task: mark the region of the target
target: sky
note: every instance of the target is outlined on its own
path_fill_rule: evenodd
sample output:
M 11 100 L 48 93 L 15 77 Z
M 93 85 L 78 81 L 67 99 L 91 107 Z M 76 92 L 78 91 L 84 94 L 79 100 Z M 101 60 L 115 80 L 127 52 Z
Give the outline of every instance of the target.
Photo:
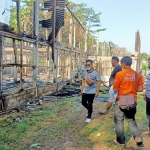
M 134 52 L 135 46 L 135 33 L 138 29 L 139 30 L 141 37 L 141 51 L 144 52 L 150 53 L 150 0 L 72 0 L 73 2 L 78 3 L 83 3 L 87 4 L 88 7 L 92 7 L 96 12 L 101 12 L 101 28 L 107 28 L 107 30 L 99 33 L 100 42 L 101 41 L 111 41 L 117 45 L 121 47 L 126 47 L 128 51 Z
M 14 4 L 16 3 L 11 1 L 13 0 L 0 0 L 0 22 L 7 23 L 9 22 L 9 13 L 10 7 Z M 1 13 L 5 12 L 4 13 L 4 14 Z
M 138 29 L 139 30 L 141 37 L 141 50 L 142 52 L 146 52 L 150 54 L 150 4 L 150 0 L 70 0 L 76 3 L 83 3 L 87 4 L 88 7 L 92 7 L 96 12 L 100 12 L 102 13 L 100 17 L 101 19 L 101 28 L 107 28 L 107 30 L 99 33 L 99 38 L 101 42 L 105 40 L 107 42 L 111 41 L 120 47 L 126 47 L 128 51 L 133 52 L 134 52 L 135 44 L 135 33 Z M 5 8 L 10 9 L 10 6 L 14 5 L 16 3 L 11 0 L 0 0 L 0 22 L 8 23 L 9 21 L 9 11 L 5 11 L 4 15 L 2 15 L 2 11 L 3 12 Z

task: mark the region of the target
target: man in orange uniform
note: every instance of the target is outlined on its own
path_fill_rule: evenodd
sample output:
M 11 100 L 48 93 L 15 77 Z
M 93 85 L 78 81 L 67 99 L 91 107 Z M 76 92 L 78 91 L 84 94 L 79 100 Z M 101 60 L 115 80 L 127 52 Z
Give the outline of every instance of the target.
M 121 59 L 121 66 L 123 70 L 122 71 L 117 73 L 115 77 L 115 81 L 113 87 L 113 89 L 116 93 L 117 91 L 117 97 L 116 102 L 119 100 L 119 97 L 127 94 L 131 94 L 134 95 L 134 98 L 137 99 L 137 92 L 142 92 L 143 90 L 143 83 L 142 76 L 139 74 L 138 73 L 137 80 L 137 90 L 136 92 L 135 83 L 135 71 L 131 69 L 132 61 L 132 59 L 128 56 L 126 56 Z M 135 140 L 138 147 L 143 146 L 143 145 L 136 121 L 135 122 L 136 107 L 128 110 L 129 109 L 121 109 L 115 102 L 114 107 L 114 120 L 116 136 L 116 140 L 114 140 L 115 143 L 119 143 L 120 145 L 124 147 L 126 142 L 125 140 L 124 129 L 124 119 L 126 119 L 130 128 L 132 135 Z

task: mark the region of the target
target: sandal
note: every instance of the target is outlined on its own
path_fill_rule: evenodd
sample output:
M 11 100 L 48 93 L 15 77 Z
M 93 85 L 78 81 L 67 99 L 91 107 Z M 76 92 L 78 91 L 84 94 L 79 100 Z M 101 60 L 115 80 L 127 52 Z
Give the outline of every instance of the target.
M 115 139 L 114 138 L 113 143 L 116 145 L 118 145 L 122 147 L 122 148 L 126 148 L 126 142 L 125 144 L 121 144 Z

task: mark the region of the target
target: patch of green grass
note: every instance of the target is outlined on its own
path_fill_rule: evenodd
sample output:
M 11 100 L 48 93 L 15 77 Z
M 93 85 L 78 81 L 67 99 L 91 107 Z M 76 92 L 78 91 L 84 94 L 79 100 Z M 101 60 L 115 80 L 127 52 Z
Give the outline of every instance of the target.
M 138 95 L 138 100 L 137 111 L 136 118 L 137 122 L 144 124 L 148 122 L 146 116 L 146 104 L 143 99 L 143 94 L 141 93 L 139 94 Z
M 69 128 L 70 124 L 67 119 L 68 115 L 67 113 L 66 116 L 60 115 L 61 111 L 68 110 L 68 113 L 70 109 L 74 106 L 76 102 L 72 99 L 66 99 L 66 100 L 55 103 L 55 104 L 52 108 L 46 109 L 42 108 L 44 109 L 41 111 L 35 111 L 31 114 L 26 117 L 24 117 L 20 123 L 15 122 L 11 125 L 5 126 L 10 122 L 12 122 L 13 118 L 12 116 L 4 120 L 0 120 L 0 129 L 1 127 L 0 134 L 0 150 L 19 150 L 28 149 L 29 144 L 33 142 L 40 142 L 45 140 L 54 136 L 56 136 L 68 128 Z M 24 142 L 25 141 L 28 143 L 24 144 Z

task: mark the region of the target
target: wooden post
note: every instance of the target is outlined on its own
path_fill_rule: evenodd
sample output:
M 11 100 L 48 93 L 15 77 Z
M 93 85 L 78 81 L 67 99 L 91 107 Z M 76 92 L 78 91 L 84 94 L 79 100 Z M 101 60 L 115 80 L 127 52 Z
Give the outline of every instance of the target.
M 46 39 L 48 39 L 48 29 L 46 29 Z
M 66 58 L 65 61 L 65 67 L 66 65 L 65 70 L 66 74 L 65 75 L 67 79 L 68 73 L 68 53 L 66 51 L 65 58 Z
M 0 35 L 0 96 L 2 96 L 2 90 L 3 76 L 3 67 L 1 66 L 3 63 L 3 36 Z
M 38 68 L 38 42 L 37 44 L 38 38 L 39 24 L 38 17 L 39 19 L 38 12 L 39 9 L 38 0 L 34 0 L 34 15 L 33 20 L 34 18 L 33 22 L 34 26 L 34 34 L 37 38 L 36 37 L 36 41 L 33 45 L 33 63 L 35 67 L 33 69 L 33 86 L 36 87 L 37 90 L 37 82 Z M 36 95 L 37 97 L 37 93 L 36 91 Z
M 22 57 L 23 45 L 23 41 L 20 41 L 20 89 L 18 90 L 22 90 L 23 89 L 22 80 L 22 62 L 23 64 L 22 60 L 23 62 Z M 21 22 L 20 9 L 20 0 L 18 0 L 16 1 L 17 13 L 17 19 L 18 33 L 22 32 L 21 31 Z M 15 75 L 15 72 L 14 73 Z
M 104 56 L 107 56 L 106 49 L 106 42 L 104 40 L 103 46 Z
M 88 29 L 86 29 L 85 38 L 85 47 L 84 52 L 87 52 L 88 48 Z
M 22 75 L 22 70 L 23 58 L 22 54 L 23 50 L 23 41 L 20 41 L 20 90 L 24 89 L 23 88 L 22 79 L 23 73 Z
M 65 68 L 64 65 L 65 67 L 65 57 L 66 59 L 65 55 L 65 51 L 64 49 L 63 59 L 62 57 L 63 61 L 63 64 L 62 62 L 63 68 L 63 80 L 64 82 L 65 72 L 65 70 L 64 72 Z
M 52 30 L 53 34 L 52 37 L 53 41 L 52 39 L 53 43 L 52 42 L 53 46 L 52 45 L 54 52 L 54 58 L 53 73 L 53 82 L 56 83 L 57 83 L 57 72 L 58 66 L 57 68 L 58 62 L 57 63 L 58 59 L 58 49 L 54 47 L 56 47 L 55 42 L 55 35 L 56 21 L 56 0 L 53 0 L 53 17 L 52 21 L 53 19 L 52 24 Z
M 50 68 L 49 63 L 50 65 L 49 60 L 50 62 L 49 55 L 49 47 L 50 46 L 46 47 L 47 53 L 46 51 L 47 56 L 46 61 L 46 65 L 47 69 L 46 67 L 47 77 L 47 81 L 51 80 L 50 79 L 50 70 L 49 66 Z
M 76 70 L 77 66 L 77 53 L 75 51 L 75 55 L 74 59 L 75 57 L 74 62 L 74 70 Z
M 27 19 L 28 18 L 24 17 L 24 24 L 23 25 L 25 26 L 23 26 L 25 33 L 27 30 Z M 29 44 L 26 42 L 24 42 L 24 45 L 27 46 Z
M 53 67 L 52 58 L 52 54 L 49 50 L 49 63 L 50 69 L 49 67 L 50 75 L 50 82 L 52 78 L 51 78 L 53 74 L 52 73 L 51 71 Z M 50 50 L 50 47 L 49 48 Z
M 70 25 L 69 38 L 69 45 L 71 49 L 72 47 L 72 35 L 73 35 L 72 31 L 73 27 L 72 28 L 73 22 L 72 16 L 70 19 Z
M 17 23 L 18 29 L 18 33 L 20 33 L 21 29 L 21 23 L 20 10 L 20 0 L 18 0 L 16 1 L 17 13 Z
M 140 72 L 140 50 L 141 46 L 140 35 L 139 31 L 136 32 L 135 43 L 135 55 L 137 60 L 136 65 L 136 71 L 139 72 Z
M 17 50 L 16 46 L 15 39 L 13 39 L 13 43 L 14 55 L 14 63 L 17 64 Z M 14 74 L 13 72 L 14 80 L 15 85 L 17 82 L 17 67 L 18 66 L 14 65 Z
M 69 64 L 68 68 L 69 66 L 68 71 L 68 78 L 71 79 L 72 66 L 72 52 L 70 50 L 69 55 Z
M 55 48 L 55 58 L 54 56 L 55 62 L 54 64 L 55 68 L 54 66 L 54 71 L 55 77 L 54 75 L 55 79 L 54 77 L 54 83 L 57 83 L 58 81 L 58 77 L 57 79 L 58 73 L 58 50 L 59 49 Z
M 58 54 L 58 67 L 59 65 L 58 70 L 58 75 L 60 75 L 60 63 L 61 65 L 60 60 L 60 54 Z
M 11 63 L 11 59 L 14 63 L 14 59 L 13 54 L 14 53 L 10 52 L 9 59 Z M 12 67 L 14 66 L 10 67 L 11 73 L 11 77 L 15 76 L 14 75 L 14 67 Z
M 76 26 L 74 24 L 74 41 L 73 39 L 74 43 L 73 41 L 74 48 L 76 48 Z
M 77 62 L 78 66 L 77 68 L 79 71 L 80 67 L 80 53 L 78 53 L 78 64 Z
M 61 44 L 62 42 L 62 29 L 60 29 L 58 35 L 58 40 Z
M 26 65 L 27 63 L 27 51 L 24 56 L 24 61 Z M 27 75 L 27 67 L 25 67 L 24 70 L 25 75 Z

